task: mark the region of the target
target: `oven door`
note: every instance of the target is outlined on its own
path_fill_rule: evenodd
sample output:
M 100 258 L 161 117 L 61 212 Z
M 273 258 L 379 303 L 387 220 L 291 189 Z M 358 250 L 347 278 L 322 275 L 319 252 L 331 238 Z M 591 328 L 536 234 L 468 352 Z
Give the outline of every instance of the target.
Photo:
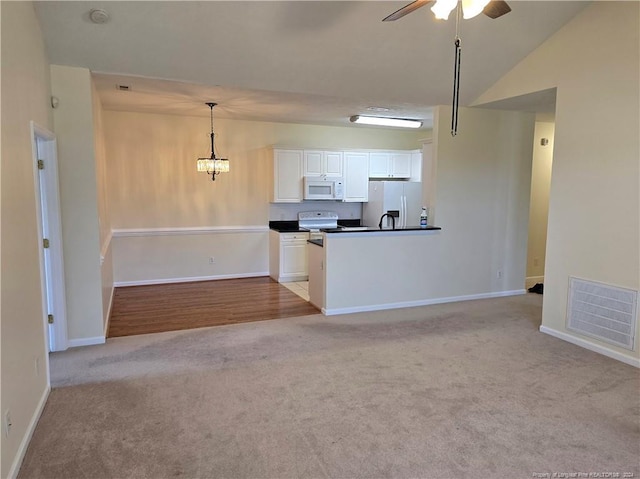
M 319 230 L 310 230 L 309 233 L 309 238 L 310 240 L 314 240 L 323 239 L 323 232 Z

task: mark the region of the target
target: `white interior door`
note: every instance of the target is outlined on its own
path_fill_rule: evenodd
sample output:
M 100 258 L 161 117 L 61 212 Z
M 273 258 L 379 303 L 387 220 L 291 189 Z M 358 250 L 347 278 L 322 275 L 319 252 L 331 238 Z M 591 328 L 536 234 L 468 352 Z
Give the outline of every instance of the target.
M 42 303 L 44 314 L 45 333 L 50 351 L 59 351 L 67 349 L 67 331 L 65 290 L 62 248 L 62 236 L 57 165 L 57 148 L 55 136 L 52 132 L 40 127 L 32 122 L 32 146 L 34 166 L 34 178 L 38 219 L 38 230 L 41 241 L 40 252 Z

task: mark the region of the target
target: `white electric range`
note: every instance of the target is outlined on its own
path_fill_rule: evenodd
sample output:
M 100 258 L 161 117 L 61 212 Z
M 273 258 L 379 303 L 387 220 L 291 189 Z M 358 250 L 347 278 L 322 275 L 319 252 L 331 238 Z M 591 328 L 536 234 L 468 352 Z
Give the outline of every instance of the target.
M 310 239 L 322 239 L 322 229 L 338 228 L 338 214 L 334 212 L 320 211 L 310 211 L 308 212 L 302 212 L 298 213 L 298 225 L 301 230 L 309 231 Z

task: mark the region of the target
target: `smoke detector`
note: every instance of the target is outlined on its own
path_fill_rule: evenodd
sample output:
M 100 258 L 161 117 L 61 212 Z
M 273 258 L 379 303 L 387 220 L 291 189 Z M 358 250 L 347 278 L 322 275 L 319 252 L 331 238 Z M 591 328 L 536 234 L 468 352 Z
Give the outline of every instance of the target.
M 110 19 L 110 15 L 106 10 L 102 9 L 90 9 L 88 16 L 92 23 L 98 24 L 102 24 L 107 23 Z

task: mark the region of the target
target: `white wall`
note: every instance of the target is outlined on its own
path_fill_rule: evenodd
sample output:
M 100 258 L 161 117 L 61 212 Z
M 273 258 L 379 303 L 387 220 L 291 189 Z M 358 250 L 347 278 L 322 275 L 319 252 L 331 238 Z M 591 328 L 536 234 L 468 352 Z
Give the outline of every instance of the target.
M 230 160 L 230 173 L 218 176 L 214 183 L 205 173 L 198 173 L 195 168 L 196 158 L 210 156 L 209 118 L 112 111 L 105 110 L 103 116 L 107 161 L 109 215 L 114 232 L 113 247 L 114 279 L 117 285 L 174 280 L 217 278 L 268 274 L 268 242 L 267 227 L 269 220 L 296 219 L 298 209 L 328 208 L 328 204 L 315 202 L 283 207 L 269 204 L 271 160 L 271 146 L 322 148 L 372 148 L 417 149 L 425 132 L 350 127 L 350 128 L 215 119 L 216 154 Z M 342 216 L 359 218 L 361 207 L 357 204 L 339 208 Z M 214 265 L 208 263 L 211 256 L 215 258 Z
M 337 213 L 340 219 L 360 219 L 362 215 L 362 203 L 341 202 L 329 201 L 304 201 L 300 203 L 271 203 L 269 206 L 269 221 L 280 221 L 285 220 L 289 221 L 298 220 L 298 212 L 313 211 L 329 211 Z
M 97 180 L 96 137 L 94 130 L 92 87 L 90 73 L 88 69 L 51 65 L 51 93 L 59 99 L 58 107 L 53 110 L 54 126 L 58 141 L 59 174 L 61 202 L 68 331 L 70 347 L 104 341 L 102 276 L 100 262 L 100 234 Z
M 554 123 L 536 121 L 534 137 L 532 171 L 531 196 L 529 218 L 528 248 L 527 255 L 527 275 L 526 288 L 530 287 L 537 283 L 543 283 L 544 277 L 544 265 L 545 259 L 550 186 L 554 139 Z M 547 145 L 540 144 L 543 137 L 549 141 Z
M 594 2 L 538 48 L 478 99 L 476 103 L 481 104 L 550 88 L 557 87 L 554 157 L 552 171 L 546 256 L 543 316 L 543 330 L 605 353 L 620 354 L 637 362 L 640 324 L 636 324 L 635 349 L 630 351 L 573 333 L 565 329 L 568 281 L 572 276 L 637 290 L 640 286 L 640 207 L 639 203 L 640 149 L 639 89 L 640 53 L 640 5 L 636 2 Z
M 48 393 L 48 358 L 44 332 L 44 314 L 41 302 L 39 252 L 41 244 L 37 229 L 37 217 L 30 126 L 31 120 L 52 131 L 48 62 L 40 29 L 31 2 L 1 2 L 1 167 L 1 210 L 0 241 L 2 246 L 0 260 L 1 336 L 1 411 L 3 420 L 7 410 L 11 411 L 12 427 L 9 437 L 1 433 L 1 478 L 16 475 L 31 433 Z M 36 359 L 40 365 L 39 374 L 35 368 Z

